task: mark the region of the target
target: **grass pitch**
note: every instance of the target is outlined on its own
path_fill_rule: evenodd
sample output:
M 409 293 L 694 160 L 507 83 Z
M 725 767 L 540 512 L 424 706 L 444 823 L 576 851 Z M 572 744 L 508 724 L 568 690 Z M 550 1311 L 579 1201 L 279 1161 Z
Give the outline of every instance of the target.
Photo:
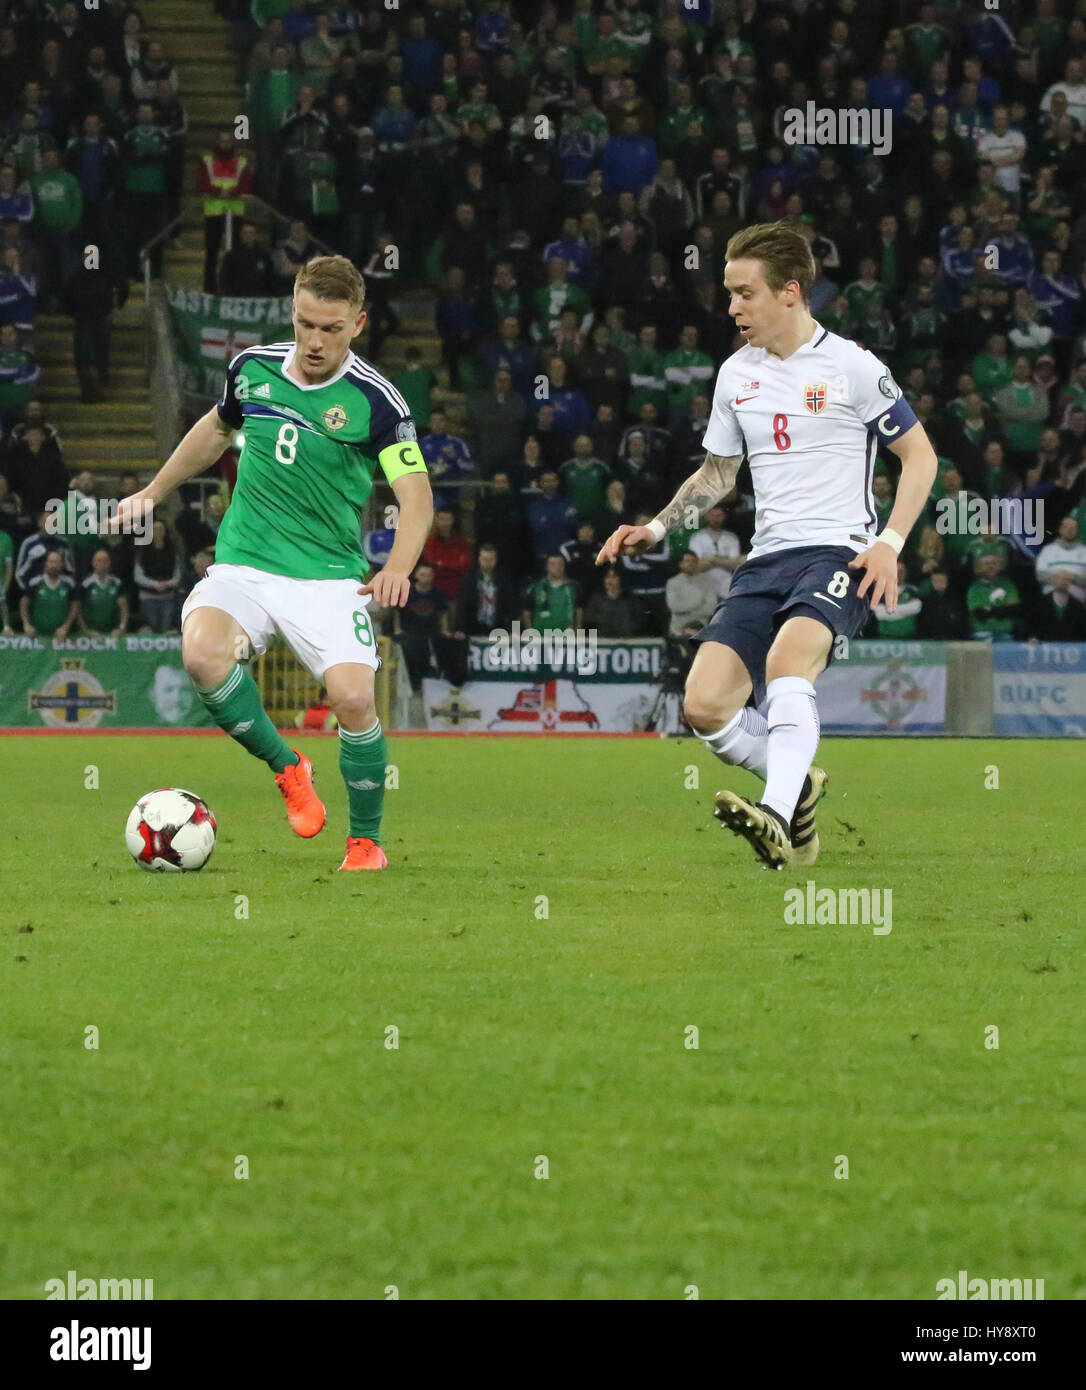
M 307 740 L 331 820 L 313 842 L 291 837 L 271 775 L 223 737 L 0 738 L 6 832 L 0 841 L 0 1128 L 0 1297 L 39 1298 L 52 1276 L 153 1278 L 156 1298 L 374 1298 L 413 1298 L 682 1299 L 693 1284 L 702 1298 L 933 1298 L 942 1276 L 1045 1278 L 1046 1299 L 1086 1297 L 1081 1221 L 1084 1124 L 1082 871 L 1086 801 L 1080 745 L 1065 743 L 826 740 L 818 756 L 832 778 L 820 815 L 824 853 L 815 871 L 771 875 L 710 817 L 717 786 L 754 790 L 754 778 L 722 769 L 694 742 L 527 738 L 389 740 L 401 785 L 386 794 L 387 874 L 339 875 L 346 816 L 334 739 Z M 202 874 L 150 876 L 128 860 L 121 835 L 128 810 L 143 791 L 171 783 L 199 791 L 217 813 L 219 846 Z M 892 928 L 785 924 L 783 891 L 810 878 L 820 887 L 892 889 Z

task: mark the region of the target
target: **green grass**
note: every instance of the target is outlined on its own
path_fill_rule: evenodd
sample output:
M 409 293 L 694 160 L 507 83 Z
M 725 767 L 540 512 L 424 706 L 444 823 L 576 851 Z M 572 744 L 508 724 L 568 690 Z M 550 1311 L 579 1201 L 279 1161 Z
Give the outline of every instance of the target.
M 2 738 L 5 832 L 0 850 L 0 1297 L 39 1298 L 50 1276 L 154 1278 L 156 1298 L 381 1298 L 391 1283 L 403 1298 L 680 1298 L 695 1283 L 702 1298 L 933 1298 L 941 1276 L 1044 1277 L 1047 1298 L 1086 1297 L 1086 1259 L 1081 1238 L 1084 1125 L 1082 865 L 1086 806 L 1080 744 L 826 740 L 819 757 L 831 774 L 822 859 L 814 873 L 770 875 L 710 818 L 716 786 L 755 787 L 746 773 L 726 774 L 694 742 L 554 739 L 390 740 L 401 786 L 386 796 L 388 874 L 337 875 L 345 824 L 335 740 L 310 741 L 331 825 L 311 843 L 290 836 L 270 775 L 224 738 Z M 124 816 L 142 791 L 172 783 L 200 791 L 217 812 L 220 844 L 204 873 L 156 876 L 138 871 L 123 850 Z M 810 877 L 821 887 L 892 888 L 894 929 L 784 924 L 784 888 Z M 99 766 L 100 790 L 83 789 L 87 764 Z M 82 1045 L 90 1024 L 101 1030 L 97 1052 Z M 235 917 L 235 895 L 249 897 L 249 920 Z M 700 767 L 700 790 L 684 786 L 688 765 Z M 984 789 L 987 765 L 998 766 L 999 790 Z M 699 1049 L 683 1047 L 687 1025 L 700 1029 Z M 994 1023 L 1000 1049 L 985 1050 L 984 1029 Z M 386 1026 L 399 1028 L 399 1050 L 384 1047 Z M 235 1156 L 244 1154 L 250 1178 L 235 1180 Z M 550 1178 L 534 1177 L 536 1156 L 548 1157 Z M 851 1176 L 833 1179 L 843 1153 Z

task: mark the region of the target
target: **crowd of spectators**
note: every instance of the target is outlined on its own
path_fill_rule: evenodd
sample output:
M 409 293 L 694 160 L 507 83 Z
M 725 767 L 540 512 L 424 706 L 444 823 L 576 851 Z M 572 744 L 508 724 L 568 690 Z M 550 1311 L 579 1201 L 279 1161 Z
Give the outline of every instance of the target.
M 0 629 L 66 637 L 80 631 L 125 631 L 134 623 L 165 631 L 177 627 L 176 598 L 187 582 L 183 548 L 170 537 L 140 553 L 129 544 L 97 535 L 98 491 L 106 491 L 90 471 L 71 476 L 56 429 L 47 419 L 39 397 L 41 378 L 35 334 L 38 311 L 67 314 L 73 321 L 73 354 L 82 401 L 100 401 L 110 384 L 111 314 L 127 299 L 129 278 L 140 272 L 138 249 L 180 209 L 187 121 L 178 96 L 178 76 L 162 43 L 146 33 L 139 9 L 127 0 L 102 0 L 94 6 L 62 0 L 0 0 Z M 60 526 L 47 520 L 46 507 L 64 506 Z M 161 242 L 155 254 L 154 272 L 161 272 Z
M 70 0 L 0 0 L 0 413 L 4 430 L 20 417 L 38 382 L 34 330 L 36 311 L 63 312 L 73 319 L 73 354 L 83 401 L 99 401 L 110 382 L 110 316 L 127 298 L 129 278 L 141 273 L 138 250 L 180 210 L 187 119 L 178 95 L 178 75 L 162 42 L 147 34 L 138 8 L 126 0 L 104 0 L 92 7 Z M 153 273 L 161 274 L 163 241 L 152 252 Z
M 13 429 L 10 445 L 0 456 L 0 632 L 5 637 L 20 634 L 33 637 L 121 636 L 128 632 L 178 633 L 183 600 L 214 561 L 215 540 L 227 503 L 219 491 L 208 491 L 169 520 L 156 516 L 149 535 L 111 533 L 108 524 L 117 491 L 86 469 L 73 477 L 65 466 L 56 429 L 46 421 L 40 401 L 30 402 L 26 421 Z M 120 494 L 124 497 L 140 489 L 140 478 L 131 473 L 120 478 Z
M 724 508 L 606 575 L 587 560 L 616 524 L 653 514 L 699 463 L 716 368 L 736 348 L 721 283 L 727 238 L 753 221 L 789 218 L 809 238 L 817 270 L 810 306 L 821 325 L 862 342 L 889 364 L 936 446 L 941 468 L 930 506 L 903 555 L 906 598 L 895 615 L 873 613 L 867 636 L 1083 639 L 1086 517 L 1086 4 L 1039 0 L 1034 23 L 961 3 L 871 6 L 860 0 L 660 0 L 574 0 L 573 4 L 434 1 L 423 14 L 291 0 L 222 1 L 249 44 L 248 92 L 260 128 L 267 193 L 365 270 L 384 336 L 399 327 L 388 303 L 388 248 L 398 274 L 440 284 L 435 323 L 451 390 L 465 392 L 466 424 L 451 426 L 433 368 L 416 350 L 392 377 L 415 411 L 441 508 L 412 600 L 397 626 L 418 631 L 416 676 L 446 638 L 487 629 L 494 612 L 538 623 L 589 621 L 603 635 L 681 635 L 701 624 L 751 545 L 754 500 L 746 467 Z M 812 100 L 821 108 L 872 107 L 892 112 L 892 148 L 789 144 L 784 113 Z M 1024 503 L 1009 532 L 963 531 L 937 504 L 976 499 Z M 873 486 L 881 522 L 892 509 L 898 466 L 882 455 Z M 378 531 L 366 541 L 378 563 L 388 540 Z
M 251 187 L 294 219 L 274 253 L 248 225 L 214 274 L 230 292 L 276 292 L 321 242 L 349 254 L 365 271 L 375 323 L 369 354 L 398 329 L 395 277 L 440 285 L 435 322 L 450 390 L 465 392 L 466 423 L 444 413 L 434 368 L 415 351 L 392 376 L 418 418 L 440 509 L 401 633 L 419 618 L 431 660 L 436 637 L 483 630 L 493 612 L 549 624 L 568 616 L 614 635 L 674 635 L 697 627 L 749 549 L 755 518 L 748 470 L 723 508 L 606 575 L 588 561 L 613 525 L 653 514 L 700 461 L 715 371 L 735 346 L 720 280 L 728 237 L 749 222 L 787 217 L 809 237 L 817 270 L 810 306 L 821 325 L 856 339 L 887 361 L 936 445 L 941 467 L 930 507 L 902 556 L 905 600 L 895 615 L 873 613 L 869 635 L 1000 638 L 1082 635 L 1086 510 L 1086 4 L 1039 0 L 1031 23 L 966 3 L 872 6 L 860 0 L 541 0 L 432 0 L 424 9 L 286 0 L 216 0 L 231 25 L 251 123 Z M 88 62 L 96 74 L 122 60 L 129 78 L 99 109 L 121 171 L 166 119 L 148 100 L 173 100 L 167 55 L 143 42 L 128 5 L 102 2 L 122 36 Z M 789 144 L 784 113 L 813 100 L 819 108 L 868 107 L 892 112 L 892 146 Z M 938 504 L 1020 502 L 1017 527 L 964 530 Z M 29 40 L 44 71 L 49 34 L 23 15 L 46 7 L 9 4 L 21 21 L 0 32 L 0 57 Z M 6 88 L 13 147 L 42 103 L 41 83 Z M 893 507 L 896 461 L 882 455 L 872 488 L 881 521 Z M 130 207 L 151 193 L 169 210 L 168 160 L 154 189 L 119 178 Z M 20 168 L 0 172 L 0 213 Z M 368 535 L 369 558 L 379 564 L 388 536 Z

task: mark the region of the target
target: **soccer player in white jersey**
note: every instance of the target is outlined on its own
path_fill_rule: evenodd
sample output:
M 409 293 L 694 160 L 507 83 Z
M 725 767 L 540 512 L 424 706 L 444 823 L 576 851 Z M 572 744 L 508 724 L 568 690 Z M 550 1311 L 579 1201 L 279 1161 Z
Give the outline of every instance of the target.
M 648 526 L 619 526 L 599 552 L 600 565 L 657 544 L 667 531 L 697 524 L 697 517 L 731 491 L 744 455 L 750 462 L 756 509 L 756 527 L 749 558 L 735 571 L 730 591 L 696 640 L 700 644 L 686 684 L 684 711 L 691 728 L 721 761 L 747 768 L 766 781 L 762 801 L 751 802 L 730 791 L 718 792 L 716 814 L 725 826 L 749 841 L 762 862 L 774 868 L 815 863 L 819 847 L 813 812 L 825 786 L 825 773 L 812 765 L 820 737 L 814 682 L 832 658 L 835 636 L 855 637 L 874 604 L 896 609 L 898 556 L 928 497 L 936 472 L 936 452 L 883 362 L 857 344 L 823 329 L 810 315 L 808 297 L 816 270 L 808 244 L 792 226 L 777 223 L 753 225 L 732 236 L 726 249 L 724 285 L 743 345 L 720 366 L 701 467 Z M 894 509 L 880 534 L 870 484 L 879 440 L 900 459 L 901 473 Z M 747 707 L 753 690 L 758 706 Z

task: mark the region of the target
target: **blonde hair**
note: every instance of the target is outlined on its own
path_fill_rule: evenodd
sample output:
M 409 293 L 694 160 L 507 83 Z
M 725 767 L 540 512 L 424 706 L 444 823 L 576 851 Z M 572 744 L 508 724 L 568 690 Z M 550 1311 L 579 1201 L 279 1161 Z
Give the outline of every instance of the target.
M 816 271 L 812 251 L 807 241 L 794 225 L 783 221 L 751 225 L 737 232 L 729 239 L 725 251 L 725 261 L 749 258 L 762 261 L 764 277 L 770 289 L 778 293 L 791 281 L 798 282 L 804 303 L 808 302 Z
M 357 311 L 363 307 L 365 299 L 365 283 L 362 275 L 350 259 L 342 255 L 326 255 L 311 258 L 297 273 L 294 285 L 295 294 L 301 289 L 306 289 L 318 300 L 345 300 Z

